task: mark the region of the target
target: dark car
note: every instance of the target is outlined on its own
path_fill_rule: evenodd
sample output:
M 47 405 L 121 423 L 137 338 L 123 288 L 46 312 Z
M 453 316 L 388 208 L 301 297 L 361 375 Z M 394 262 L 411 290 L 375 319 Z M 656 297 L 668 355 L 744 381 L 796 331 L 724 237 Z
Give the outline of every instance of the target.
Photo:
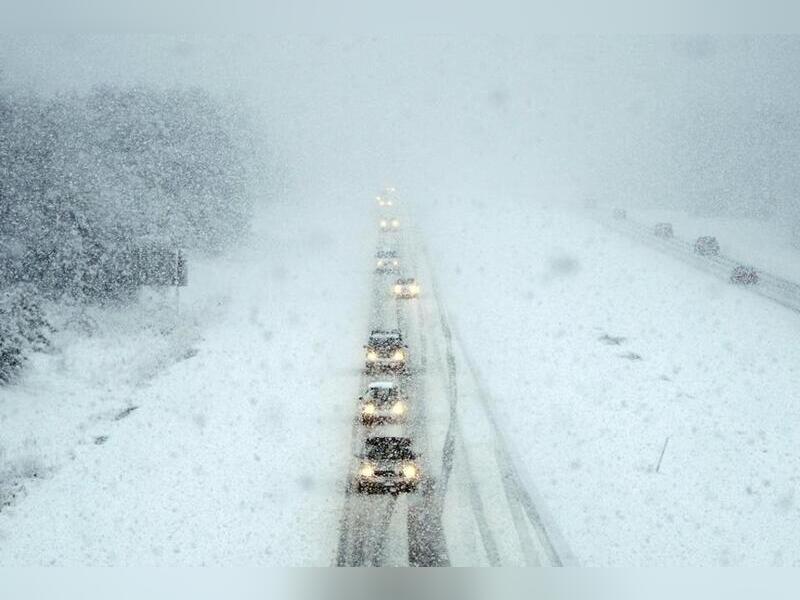
M 373 330 L 370 334 L 366 348 L 366 365 L 365 369 L 368 374 L 379 372 L 405 372 L 407 367 L 407 347 L 399 330 Z
M 694 245 L 694 252 L 699 255 L 706 256 L 716 256 L 720 254 L 720 246 L 716 238 L 711 236 L 702 236 L 697 239 Z
M 674 237 L 674 234 L 672 224 L 664 222 L 655 224 L 653 232 L 655 236 L 666 239 Z
M 742 265 L 738 265 L 733 270 L 730 277 L 731 283 L 743 285 L 754 285 L 758 283 L 759 279 L 758 272 L 752 266 Z
M 394 494 L 414 492 L 418 486 L 421 473 L 417 458 L 412 448 L 412 440 L 406 437 L 390 437 L 371 437 L 366 439 L 364 451 L 356 477 L 356 489 L 358 493 L 379 494 L 389 493 Z

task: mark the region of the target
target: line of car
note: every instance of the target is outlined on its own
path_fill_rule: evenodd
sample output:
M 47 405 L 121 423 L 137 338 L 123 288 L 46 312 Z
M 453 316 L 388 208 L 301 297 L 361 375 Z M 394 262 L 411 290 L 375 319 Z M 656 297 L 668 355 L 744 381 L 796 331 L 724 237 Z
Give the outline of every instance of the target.
M 351 489 L 360 494 L 398 494 L 416 492 L 424 475 L 413 439 L 409 434 L 409 422 L 411 409 L 409 387 L 413 375 L 409 353 L 409 347 L 399 327 L 372 330 L 364 347 L 364 364 L 363 371 L 366 388 L 358 399 L 357 421 L 364 430 L 364 446 L 359 455 L 359 466 L 353 477 Z M 403 302 L 417 298 L 421 288 L 414 278 L 403 277 L 403 260 L 400 242 L 400 219 L 393 215 L 382 215 L 378 222 L 380 243 L 375 255 L 375 284 L 379 292 L 376 302 L 391 298 L 396 302 Z M 376 200 L 380 209 L 394 208 L 397 203 L 393 188 L 387 188 Z
M 730 272 L 729 282 L 740 285 L 757 285 L 760 279 L 758 271 L 752 266 L 738 263 Z M 706 257 L 716 257 L 721 255 L 721 247 L 715 236 L 700 236 L 694 241 L 693 250 L 696 255 Z M 658 222 L 653 227 L 653 236 L 669 241 L 675 237 L 673 225 L 668 222 Z M 612 213 L 613 217 L 618 220 L 627 219 L 627 212 L 621 208 L 615 208 Z

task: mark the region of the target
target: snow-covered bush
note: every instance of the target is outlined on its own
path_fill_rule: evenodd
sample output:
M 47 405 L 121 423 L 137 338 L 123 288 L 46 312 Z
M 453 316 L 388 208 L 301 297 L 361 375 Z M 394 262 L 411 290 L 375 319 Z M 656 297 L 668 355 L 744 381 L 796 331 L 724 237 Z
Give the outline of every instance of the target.
M 24 365 L 29 353 L 47 350 L 51 344 L 49 335 L 53 333 L 53 329 L 46 317 L 32 286 L 22 285 L 3 290 L 0 294 L 0 384 L 9 383 Z

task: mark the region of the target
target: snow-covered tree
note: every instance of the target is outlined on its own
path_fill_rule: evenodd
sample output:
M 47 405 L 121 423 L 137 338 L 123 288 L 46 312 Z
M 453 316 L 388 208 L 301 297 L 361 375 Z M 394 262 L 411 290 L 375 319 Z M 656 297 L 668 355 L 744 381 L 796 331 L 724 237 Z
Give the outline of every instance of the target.
M 0 97 L 0 250 L 0 283 L 29 282 L 53 298 L 66 294 L 85 300 L 113 300 L 129 297 L 136 286 L 127 267 L 133 249 L 144 244 L 188 248 L 210 253 L 217 252 L 239 236 L 248 221 L 250 208 L 245 189 L 245 153 L 233 123 L 233 113 L 202 90 L 117 89 L 103 86 L 86 95 L 65 95 L 45 100 L 33 97 Z

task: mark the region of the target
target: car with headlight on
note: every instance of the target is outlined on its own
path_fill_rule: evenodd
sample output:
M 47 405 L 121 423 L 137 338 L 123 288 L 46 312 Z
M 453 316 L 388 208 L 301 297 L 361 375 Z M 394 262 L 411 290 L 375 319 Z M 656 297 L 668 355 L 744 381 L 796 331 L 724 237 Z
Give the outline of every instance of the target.
M 380 372 L 406 372 L 408 360 L 407 346 L 399 330 L 372 330 L 366 347 L 366 360 L 365 371 L 369 374 Z
M 730 278 L 731 283 L 742 285 L 756 285 L 759 281 L 759 275 L 754 267 L 747 265 L 737 265 L 732 271 Z
M 380 207 L 391 207 L 393 206 L 393 202 L 391 199 L 384 196 L 377 196 L 376 199 Z
M 376 252 L 376 273 L 388 274 L 400 272 L 400 263 L 397 251 L 392 249 L 384 249 Z
M 418 297 L 420 291 L 420 287 L 415 278 L 402 278 L 397 280 L 393 287 L 393 292 L 396 298 L 410 299 Z
M 373 381 L 368 386 L 365 394 L 359 398 L 360 404 L 360 414 L 361 422 L 366 425 L 405 423 L 408 411 L 408 401 L 397 382 L 391 381 Z
M 405 437 L 379 436 L 366 438 L 364 449 L 356 476 L 356 491 L 360 494 L 390 494 L 410 493 L 416 491 L 420 482 L 421 472 L 417 456 L 412 447 L 412 439 Z
M 383 218 L 379 221 L 379 227 L 382 232 L 397 232 L 400 227 L 400 222 L 398 218 L 394 217 L 389 217 Z
M 695 241 L 694 248 L 695 253 L 702 256 L 718 256 L 720 253 L 720 245 L 716 238 L 712 236 L 701 236 Z
M 671 223 L 661 222 L 663 223 L 657 223 L 654 227 L 653 234 L 657 237 L 665 239 L 673 238 L 674 236 L 673 227 Z

